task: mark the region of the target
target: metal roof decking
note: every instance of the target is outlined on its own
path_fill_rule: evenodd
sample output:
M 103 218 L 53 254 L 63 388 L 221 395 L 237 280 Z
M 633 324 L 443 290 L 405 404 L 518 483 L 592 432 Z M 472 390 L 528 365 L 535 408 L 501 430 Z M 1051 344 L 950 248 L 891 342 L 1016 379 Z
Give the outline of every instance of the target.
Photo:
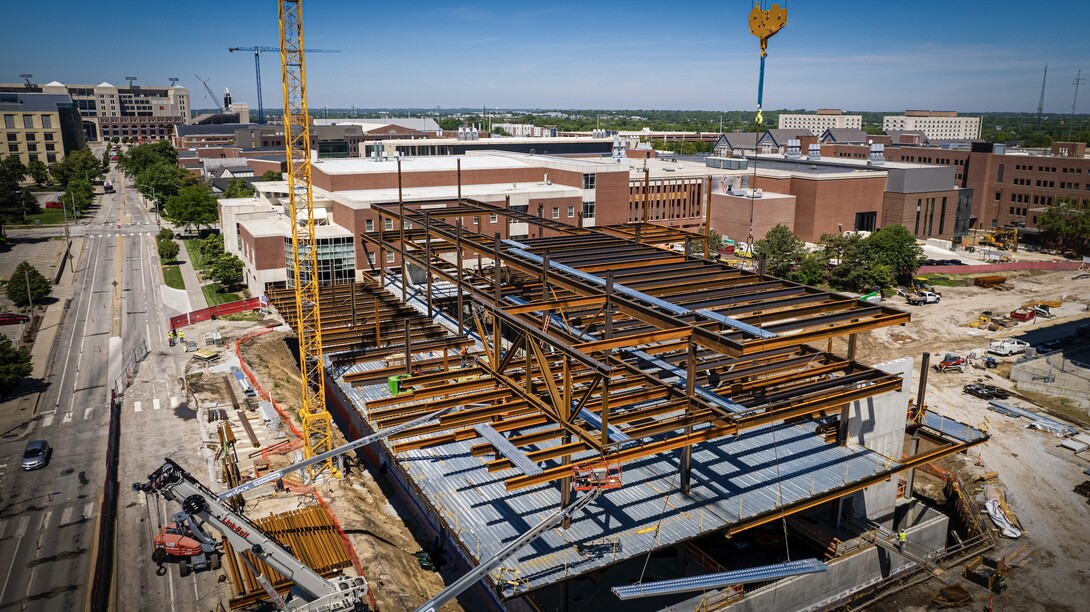
M 678 459 L 674 453 L 653 455 L 625 465 L 625 487 L 605 493 L 581 515 L 575 518 L 569 530 L 553 529 L 509 560 L 505 567 L 517 570 L 533 589 L 666 546 L 720 530 L 738 522 L 852 483 L 886 470 L 889 459 L 867 449 L 827 444 L 814 433 L 814 420 L 792 424 L 775 424 L 693 446 L 693 486 L 688 497 L 677 490 Z M 557 508 L 557 488 L 549 483 L 507 492 L 503 473 L 494 473 L 472 453 L 473 440 L 396 453 L 401 465 L 463 543 L 472 560 L 487 558 Z M 390 398 L 385 385 L 353 386 L 341 383 L 340 387 L 353 401 Z M 588 557 L 578 549 L 600 539 L 615 539 L 621 544 L 614 553 Z M 556 440 L 521 447 L 531 452 L 557 446 Z M 509 585 L 501 585 L 504 598 L 516 595 Z M 347 372 L 364 368 L 366 364 L 353 364 Z M 367 416 L 362 401 L 356 407 Z

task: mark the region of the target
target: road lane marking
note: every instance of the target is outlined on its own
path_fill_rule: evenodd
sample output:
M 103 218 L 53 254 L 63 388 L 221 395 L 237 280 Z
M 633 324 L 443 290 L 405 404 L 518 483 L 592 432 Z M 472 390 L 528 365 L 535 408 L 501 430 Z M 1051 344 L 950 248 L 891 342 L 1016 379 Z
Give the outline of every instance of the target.
M 72 421 L 72 414 L 71 410 L 65 414 L 62 420 L 62 423 L 68 423 Z
M 15 536 L 16 540 L 15 547 L 12 558 L 18 558 L 18 553 L 22 540 L 26 533 L 30 518 L 29 516 L 25 516 L 20 519 Z M 13 568 L 17 564 L 13 562 L 10 565 L 3 584 L 0 588 L 0 601 L 3 601 Z
M 54 417 L 54 413 L 44 415 L 41 427 L 49 427 L 53 423 Z
M 170 408 L 173 409 L 178 407 L 179 403 L 178 399 L 175 395 L 170 398 Z
M 138 413 L 142 411 L 141 405 L 141 401 L 134 401 L 134 411 Z
M 153 401 L 153 409 L 155 410 L 159 410 L 161 406 L 160 405 L 160 401 L 158 398 L 154 398 Z
M 85 267 L 83 277 L 83 285 L 80 292 L 80 299 L 82 299 L 88 294 L 86 293 L 88 280 Z M 63 388 L 70 359 L 64 359 L 64 367 L 62 371 L 62 377 L 59 383 L 59 387 Z M 74 324 L 68 349 L 66 356 L 71 354 L 76 332 Z M 59 408 L 62 395 L 58 394 L 54 409 Z M 75 311 L 78 313 L 79 307 L 78 301 Z M 95 240 L 91 240 L 92 247 Z M 96 250 L 95 261 L 98 256 Z M 86 331 L 86 324 L 83 329 Z M 88 296 L 88 301 L 91 301 Z
M 89 407 L 85 410 L 83 419 L 86 420 L 90 419 L 93 415 L 94 410 L 93 407 Z

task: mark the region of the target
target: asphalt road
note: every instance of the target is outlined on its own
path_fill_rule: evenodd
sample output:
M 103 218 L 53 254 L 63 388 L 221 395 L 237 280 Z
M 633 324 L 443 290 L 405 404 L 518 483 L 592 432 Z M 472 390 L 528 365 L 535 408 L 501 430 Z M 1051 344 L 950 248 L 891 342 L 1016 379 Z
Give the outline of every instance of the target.
M 114 600 L 124 610 L 190 610 L 215 607 L 216 576 L 206 573 L 181 581 L 175 570 L 160 578 L 150 560 L 153 535 L 175 509 L 131 491 L 130 485 L 158 466 L 164 454 L 201 462 L 195 413 L 186 404 L 178 383 L 184 354 L 172 352 L 163 333 L 168 319 L 160 294 L 161 275 L 155 250 L 156 218 L 145 209 L 138 193 L 114 175 L 117 193 L 101 195 L 99 209 L 90 221 L 68 227 L 72 235 L 84 238 L 84 247 L 75 267 L 75 290 L 62 319 L 33 423 L 25 435 L 0 442 L 0 581 L 0 610 L 83 610 L 88 591 L 95 536 L 101 511 L 111 390 L 120 365 L 145 345 L 150 354 L 143 360 L 123 398 L 120 479 L 121 490 L 117 528 Z M 54 449 L 48 466 L 28 473 L 19 469 L 23 448 L 29 439 L 47 439 Z M 37 228 L 17 231 L 28 236 L 63 235 L 63 228 Z M 19 427 L 14 415 L 0 415 L 0 432 Z

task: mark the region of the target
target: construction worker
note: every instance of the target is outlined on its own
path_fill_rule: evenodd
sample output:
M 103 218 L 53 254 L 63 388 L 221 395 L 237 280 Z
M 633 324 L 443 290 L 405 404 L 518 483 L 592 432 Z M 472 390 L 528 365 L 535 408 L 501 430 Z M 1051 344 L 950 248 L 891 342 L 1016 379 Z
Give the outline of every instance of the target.
M 185 343 L 184 338 L 184 331 L 180 330 L 178 332 L 178 338 L 180 343 L 184 346 Z
M 897 533 L 898 548 L 899 552 L 903 552 L 905 545 L 907 541 L 907 531 L 903 528 Z
M 459 355 L 460 353 L 460 367 L 465 368 L 467 364 L 468 356 L 468 351 L 467 347 L 463 346 L 460 350 Z
M 719 374 L 713 370 L 708 370 L 708 386 L 713 390 L 719 387 L 721 380 Z

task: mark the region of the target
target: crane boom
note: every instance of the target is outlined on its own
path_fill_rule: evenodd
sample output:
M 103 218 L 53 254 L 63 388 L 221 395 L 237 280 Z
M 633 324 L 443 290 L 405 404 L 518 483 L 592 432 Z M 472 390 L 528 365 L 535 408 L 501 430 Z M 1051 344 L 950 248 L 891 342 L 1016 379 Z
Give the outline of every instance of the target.
M 297 559 L 275 540 L 242 515 L 232 510 L 210 490 L 170 459 L 165 459 L 164 464 L 149 476 L 146 482 L 132 484 L 133 490 L 159 495 L 168 500 L 175 500 L 181 503 L 184 513 L 211 525 L 227 539 L 237 551 L 247 551 L 289 579 L 312 599 L 308 607 L 292 609 L 332 610 L 357 610 L 361 603 L 367 601 L 368 586 L 364 578 L 343 576 L 329 581 Z
M 207 84 L 207 79 L 202 79 L 197 74 L 193 75 L 200 81 L 208 93 L 214 104 L 216 101 L 216 96 Z
M 253 52 L 255 60 L 255 69 L 257 93 L 258 123 L 265 124 L 261 78 L 260 59 L 260 53 L 280 53 L 281 49 L 277 47 L 265 46 L 251 46 L 241 47 L 229 47 L 227 52 L 244 51 Z M 305 51 L 309 53 L 340 53 L 340 50 L 317 49 L 306 49 Z

